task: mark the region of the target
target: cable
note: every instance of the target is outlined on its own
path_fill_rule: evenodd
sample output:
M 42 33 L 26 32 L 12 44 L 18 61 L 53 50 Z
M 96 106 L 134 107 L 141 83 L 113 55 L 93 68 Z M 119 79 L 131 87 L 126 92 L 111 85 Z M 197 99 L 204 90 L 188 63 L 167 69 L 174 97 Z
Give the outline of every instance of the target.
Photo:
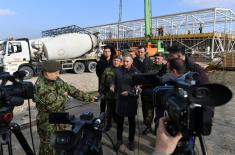
M 30 101 L 28 98 L 28 104 L 29 118 L 30 128 L 30 132 L 32 144 L 34 154 L 36 155 L 35 147 L 34 144 L 34 140 L 32 132 L 32 125 L 31 121 L 32 123 L 31 116 L 31 110 L 30 105 Z
M 115 146 L 112 139 L 108 133 L 104 132 L 103 132 L 108 138 L 110 141 L 113 147 L 114 149 L 115 147 Z M 115 149 L 116 154 L 118 155 L 118 151 L 119 150 Z
M 138 102 L 137 105 L 137 109 L 138 107 L 137 111 L 137 121 L 138 135 L 138 155 L 139 155 L 140 145 L 140 127 L 138 114 L 139 108 L 138 108 L 140 98 L 140 94 L 137 101 Z

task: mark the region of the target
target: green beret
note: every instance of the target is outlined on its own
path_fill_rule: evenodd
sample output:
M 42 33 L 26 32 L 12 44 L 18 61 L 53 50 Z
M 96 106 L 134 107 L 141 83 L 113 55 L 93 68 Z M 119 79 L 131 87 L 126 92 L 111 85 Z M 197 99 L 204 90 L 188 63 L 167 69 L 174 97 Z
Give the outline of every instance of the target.
M 61 66 L 60 63 L 54 60 L 47 60 L 49 61 L 44 61 L 42 66 L 43 70 L 44 71 L 49 72 L 53 72 L 60 71 L 61 70 Z

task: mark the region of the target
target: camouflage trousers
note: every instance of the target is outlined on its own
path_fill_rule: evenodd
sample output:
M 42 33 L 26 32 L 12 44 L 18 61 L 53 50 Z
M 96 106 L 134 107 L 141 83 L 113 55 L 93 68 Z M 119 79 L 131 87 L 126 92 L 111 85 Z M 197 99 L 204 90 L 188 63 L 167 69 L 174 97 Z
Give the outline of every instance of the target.
M 154 115 L 154 108 L 151 97 L 143 95 L 141 97 L 142 102 L 142 106 L 143 118 L 144 122 L 143 122 L 147 127 L 151 127 L 153 121 Z
M 57 125 L 49 124 L 47 119 L 47 122 L 43 122 L 39 120 L 37 120 L 37 129 L 40 140 L 39 153 L 38 155 L 59 155 L 60 153 L 54 150 L 50 144 L 50 137 L 55 131 L 59 131 L 64 130 L 66 126 L 64 125 Z

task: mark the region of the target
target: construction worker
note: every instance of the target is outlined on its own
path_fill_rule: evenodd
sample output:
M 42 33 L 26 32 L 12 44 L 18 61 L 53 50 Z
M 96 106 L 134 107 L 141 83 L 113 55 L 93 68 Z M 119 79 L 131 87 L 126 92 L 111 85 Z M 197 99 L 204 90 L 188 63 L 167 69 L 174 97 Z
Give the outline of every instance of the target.
M 107 124 L 105 130 L 108 131 L 112 126 L 112 120 L 113 118 L 116 122 L 115 112 L 116 102 L 116 97 L 115 93 L 110 91 L 110 85 L 115 76 L 116 70 L 120 67 L 121 61 L 121 57 L 119 56 L 114 56 L 112 60 L 112 66 L 105 69 L 104 73 L 102 75 L 100 86 L 100 91 L 104 96 L 105 103 L 107 106 Z
M 152 98 L 147 94 L 147 87 L 142 87 L 141 102 L 142 100 L 142 108 L 144 123 L 146 126 L 146 127 L 142 133 L 144 135 L 149 133 L 152 131 L 151 126 L 153 121 L 154 113 L 154 107 L 152 102 Z M 135 58 L 133 63 L 136 68 L 142 73 L 147 73 L 152 71 L 153 63 L 153 62 L 150 58 L 146 56 L 146 50 L 144 46 L 140 46 L 138 50 L 138 56 Z
M 50 145 L 50 140 L 49 142 L 50 135 L 57 131 L 65 129 L 65 125 L 61 125 L 49 124 L 49 112 L 63 112 L 65 109 L 65 103 L 69 100 L 69 96 L 71 96 L 78 100 L 83 101 L 91 101 L 93 100 L 91 96 L 83 92 L 68 84 L 59 78 L 60 68 L 60 63 L 52 60 L 43 62 L 43 68 L 42 75 L 38 77 L 38 78 L 35 84 L 34 101 L 36 105 L 38 112 L 36 119 L 37 123 L 37 130 L 39 135 L 40 141 L 39 151 L 39 155 L 53 155 L 57 154 Z

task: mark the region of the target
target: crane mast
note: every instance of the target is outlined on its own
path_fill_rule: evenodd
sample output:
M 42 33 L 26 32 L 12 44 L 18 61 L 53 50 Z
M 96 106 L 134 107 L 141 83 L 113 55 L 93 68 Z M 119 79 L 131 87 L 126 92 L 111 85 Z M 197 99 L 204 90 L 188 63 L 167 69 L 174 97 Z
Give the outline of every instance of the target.
M 147 42 L 150 41 L 151 41 L 151 31 L 152 27 L 151 14 L 150 0 L 144 0 L 144 8 L 145 24 L 145 38 Z

